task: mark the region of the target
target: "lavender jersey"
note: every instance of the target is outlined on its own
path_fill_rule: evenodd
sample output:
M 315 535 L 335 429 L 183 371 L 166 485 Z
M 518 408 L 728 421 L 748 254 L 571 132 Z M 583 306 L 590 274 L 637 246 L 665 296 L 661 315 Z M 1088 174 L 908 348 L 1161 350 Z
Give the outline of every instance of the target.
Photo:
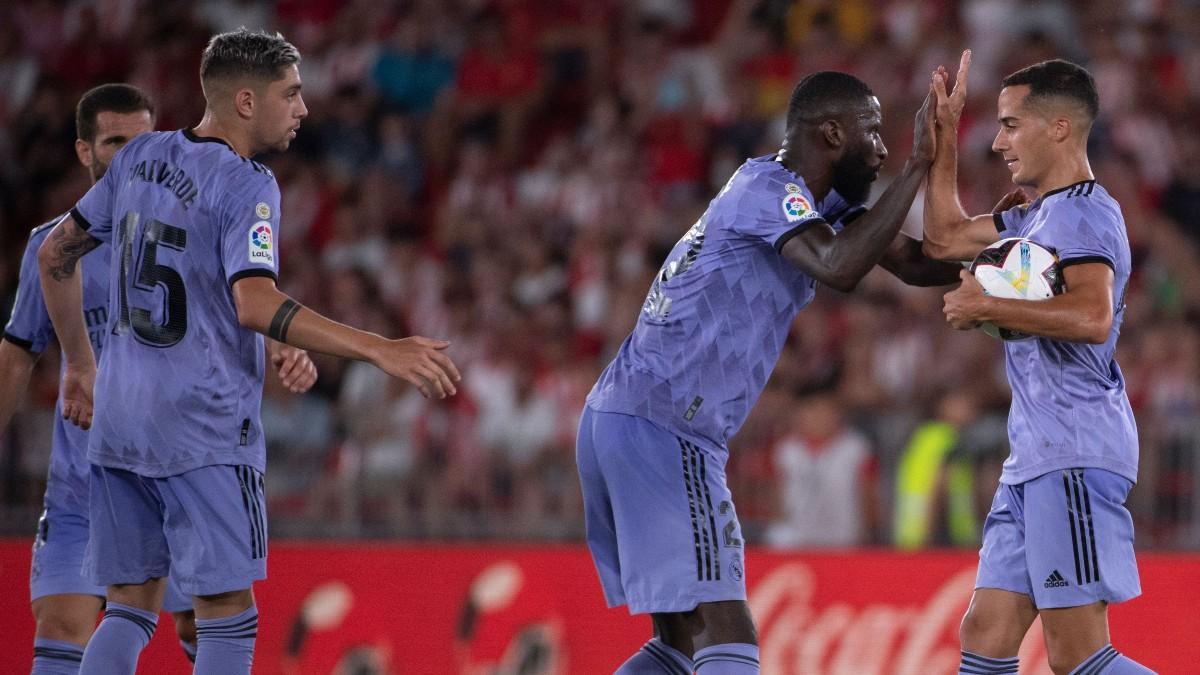
M 87 460 L 88 432 L 63 420 L 61 414 L 56 414 L 50 458 L 50 467 L 44 502 L 48 513 L 86 514 L 88 507 L 88 486 L 89 464 Z M 40 354 L 56 337 L 41 291 L 37 250 L 64 215 L 32 230 L 21 264 L 18 290 L 11 316 L 4 330 L 4 339 L 35 354 Z M 97 358 L 101 355 L 107 333 L 108 271 L 112 250 L 107 246 L 101 246 L 80 261 L 83 286 L 83 311 L 88 332 Z M 56 413 L 61 413 L 61 397 L 56 406 Z
M 279 192 L 274 176 L 263 166 L 239 156 L 224 142 L 182 131 L 139 134 L 119 152 L 103 178 L 79 202 L 71 214 L 93 237 L 112 244 L 109 336 L 95 387 L 95 414 L 88 456 L 93 463 L 152 477 L 166 477 L 213 464 L 239 464 L 265 470 L 265 448 L 259 421 L 264 365 L 262 336 L 239 325 L 230 286 L 248 276 L 276 277 Z
M 794 318 L 814 297 L 817 282 L 779 255 L 787 240 L 819 222 L 831 222 L 839 230 L 841 222 L 863 211 L 833 193 L 814 208 L 815 201 L 802 179 L 771 156 L 749 160 L 737 170 L 693 227 L 679 240 L 654 278 L 636 325 L 590 393 L 587 404 L 594 410 L 635 415 L 652 421 L 684 437 L 719 449 L 741 427 L 776 364 Z
M 1121 370 L 1115 360 L 1115 348 L 1124 314 L 1124 296 L 1131 269 L 1131 256 L 1125 225 L 1118 203 L 1092 179 L 1047 193 L 1029 205 L 1017 207 L 994 216 L 1001 237 L 1024 236 L 1056 252 L 1063 268 L 1082 263 L 1107 264 L 1114 272 L 1113 322 L 1106 343 L 1094 345 L 1039 338 L 1005 342 L 1006 369 L 1013 395 L 1008 426 L 1011 452 L 1003 467 L 1001 483 L 1020 484 L 1054 470 L 1091 467 L 1108 470 L 1136 482 L 1139 450 L 1136 426 Z

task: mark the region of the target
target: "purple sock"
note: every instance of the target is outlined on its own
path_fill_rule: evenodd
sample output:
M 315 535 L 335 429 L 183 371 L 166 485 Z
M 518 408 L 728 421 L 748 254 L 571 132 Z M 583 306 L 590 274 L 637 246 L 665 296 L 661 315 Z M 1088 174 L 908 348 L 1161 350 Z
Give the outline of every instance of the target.
M 659 638 L 653 638 L 645 644 L 632 656 L 620 666 L 614 675 L 692 675 L 693 670 L 692 661 L 684 654 L 662 642 Z
M 35 638 L 33 665 L 31 675 L 75 675 L 79 672 L 80 664 L 83 658 L 84 648 L 74 643 L 43 638 Z
M 194 675 L 249 675 L 252 663 L 258 624 L 258 615 L 257 608 L 253 606 L 241 613 L 228 617 L 216 619 L 197 619 L 197 652 Z
M 757 645 L 742 643 L 728 643 L 710 646 L 697 651 L 694 656 L 694 665 L 697 675 L 759 675 L 759 649 Z
M 149 641 L 157 626 L 157 614 L 130 606 L 109 601 L 106 607 L 103 619 L 89 641 L 84 653 L 79 672 L 83 675 L 133 675 L 141 651 Z
M 1018 673 L 1019 660 L 1017 656 L 1005 658 L 998 658 L 986 657 L 966 651 L 962 651 L 958 675 L 989 675 L 1014 674 Z
M 1072 671 L 1069 675 L 1155 675 L 1154 671 L 1126 657 L 1118 652 L 1109 644 L 1094 653 Z

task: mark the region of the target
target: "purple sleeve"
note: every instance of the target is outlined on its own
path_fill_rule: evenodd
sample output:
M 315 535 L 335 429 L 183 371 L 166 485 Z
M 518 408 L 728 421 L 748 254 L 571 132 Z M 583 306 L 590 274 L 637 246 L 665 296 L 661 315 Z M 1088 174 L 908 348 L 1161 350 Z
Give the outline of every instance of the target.
M 226 200 L 222 220 L 222 261 L 226 278 L 231 285 L 241 278 L 252 276 L 265 276 L 277 279 L 278 267 L 278 234 L 280 193 L 274 177 L 268 177 L 254 190 L 231 194 Z
M 3 339 L 35 354 L 42 352 L 54 336 L 53 327 L 44 302 L 40 286 L 37 253 L 39 247 L 46 237 L 45 233 L 53 227 L 47 227 L 42 230 L 36 231 L 29 241 L 22 259 L 18 289 L 11 316 L 4 329 Z
M 741 235 L 762 240 L 779 251 L 787 241 L 815 224 L 826 221 L 814 206 L 816 201 L 801 179 L 785 180 L 780 171 L 776 171 L 751 178 L 748 185 L 737 194 L 733 207 L 740 216 L 733 219 L 735 230 Z
M 1005 211 L 993 213 L 993 220 L 1000 239 L 1016 236 L 1016 226 L 1019 221 L 1021 213 L 1021 207 L 1014 207 Z
M 1030 237 L 1055 251 L 1062 266 L 1093 262 L 1105 264 L 1114 269 L 1124 237 L 1123 224 L 1116 216 L 1087 199 L 1078 198 L 1065 200 L 1055 205 L 1053 213 L 1042 227 Z
M 81 228 L 87 231 L 89 235 L 105 243 L 111 243 L 113 224 L 113 208 L 119 170 L 115 159 L 100 181 L 92 186 L 71 211 L 71 216 Z

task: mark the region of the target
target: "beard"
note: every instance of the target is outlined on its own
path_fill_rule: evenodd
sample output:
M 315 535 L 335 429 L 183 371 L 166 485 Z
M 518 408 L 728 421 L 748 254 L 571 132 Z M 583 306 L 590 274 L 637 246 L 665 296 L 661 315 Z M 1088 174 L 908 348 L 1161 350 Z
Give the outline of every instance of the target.
M 96 159 L 95 159 L 93 154 L 93 160 L 89 168 L 90 173 L 92 177 L 93 183 L 98 182 L 104 175 L 108 168 L 108 164 L 103 163 Z
M 870 196 L 871 186 L 875 179 L 877 172 L 876 168 L 869 167 L 865 161 L 858 155 L 846 154 L 834 163 L 831 183 L 833 188 L 845 199 L 850 203 L 857 204 L 865 203 Z

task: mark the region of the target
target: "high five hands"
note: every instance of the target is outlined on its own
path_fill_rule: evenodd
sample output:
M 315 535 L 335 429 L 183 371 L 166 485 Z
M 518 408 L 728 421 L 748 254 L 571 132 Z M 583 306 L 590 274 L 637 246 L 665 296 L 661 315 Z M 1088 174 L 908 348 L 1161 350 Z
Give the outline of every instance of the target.
M 966 101 L 967 87 L 967 80 L 971 59 L 971 50 L 963 50 L 960 60 L 958 71 L 954 81 L 953 88 L 947 94 L 948 74 L 944 66 L 940 66 L 932 73 L 932 87 L 936 100 L 936 121 L 941 130 L 957 130 Z

